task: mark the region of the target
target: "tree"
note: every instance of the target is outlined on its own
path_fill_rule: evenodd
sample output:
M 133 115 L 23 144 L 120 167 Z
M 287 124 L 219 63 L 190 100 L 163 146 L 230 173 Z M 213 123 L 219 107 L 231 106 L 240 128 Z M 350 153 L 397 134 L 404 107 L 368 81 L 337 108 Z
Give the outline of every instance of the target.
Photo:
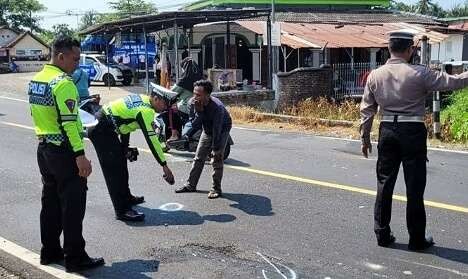
M 143 15 L 157 12 L 157 9 L 154 4 L 150 2 L 146 2 L 145 0 L 120 0 L 116 1 L 110 1 L 109 4 L 110 7 L 117 12 L 117 14 L 120 18 L 127 17 L 131 15 Z
M 94 25 L 99 22 L 99 18 L 100 16 L 96 11 L 92 10 L 86 12 L 85 13 L 81 18 L 81 22 L 79 25 L 78 30 L 82 30 L 93 25 Z
M 75 32 L 73 29 L 72 30 L 68 24 L 57 24 L 52 26 L 52 33 L 54 36 L 58 36 L 62 35 L 66 36 L 75 37 Z
M 432 1 L 433 0 L 419 0 L 416 5 L 416 11 L 421 14 L 428 15 L 431 11 L 432 8 L 434 4 Z
M 114 12 L 109 14 L 100 15 L 97 20 L 97 23 L 102 23 L 130 17 L 130 16 L 143 15 L 154 13 L 157 13 L 157 8 L 153 3 L 142 0 L 119 0 L 115 1 L 111 1 L 108 3 L 110 7 Z
M 447 12 L 447 17 L 461 17 L 468 16 L 468 1 L 465 1 L 465 3 L 457 5 L 448 11 Z
M 405 12 L 414 12 L 414 6 L 405 4 L 406 3 L 395 1 L 396 0 L 391 0 L 390 3 L 390 9 Z
M 35 13 L 45 10 L 45 7 L 41 3 L 36 0 L 0 0 L 0 25 L 6 25 L 12 28 L 21 30 L 27 28 L 33 31 L 40 31 L 39 23 L 40 17 L 32 15 Z
M 439 18 L 445 17 L 447 13 L 441 6 L 435 3 L 431 0 L 420 0 L 414 5 L 409 5 L 399 1 L 392 0 L 390 3 L 390 8 L 396 10 L 406 12 L 418 13 L 420 14 L 427 15 Z

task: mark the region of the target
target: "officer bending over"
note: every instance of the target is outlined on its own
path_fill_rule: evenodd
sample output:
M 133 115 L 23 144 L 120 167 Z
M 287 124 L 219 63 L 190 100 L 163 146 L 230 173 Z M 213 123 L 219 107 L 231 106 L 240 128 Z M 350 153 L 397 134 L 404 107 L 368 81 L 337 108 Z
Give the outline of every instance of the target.
M 135 150 L 129 148 L 130 133 L 138 129 L 141 129 L 149 147 L 156 160 L 161 166 L 163 170 L 165 179 L 170 183 L 174 180 L 173 174 L 168 166 L 157 135 L 153 127 L 153 123 L 156 113 L 161 112 L 167 109 L 166 99 L 154 93 L 150 96 L 133 94 L 117 100 L 103 106 L 96 116 L 99 122 L 95 127 L 89 129 L 88 134 L 96 150 L 110 196 L 113 204 L 117 219 L 124 221 L 143 221 L 145 215 L 131 208 L 133 206 L 144 202 L 144 197 L 136 197 L 131 194 L 129 187 L 129 177 L 127 163 L 127 158 L 135 161 Z

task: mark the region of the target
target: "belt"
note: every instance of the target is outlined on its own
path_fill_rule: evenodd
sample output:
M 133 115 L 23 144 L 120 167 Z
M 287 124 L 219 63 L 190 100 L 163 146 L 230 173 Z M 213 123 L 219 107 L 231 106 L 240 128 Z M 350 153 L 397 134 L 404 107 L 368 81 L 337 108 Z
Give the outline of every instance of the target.
M 38 135 L 37 138 L 40 143 L 48 143 L 59 142 L 63 142 L 67 139 L 61 134 L 46 134 L 44 135 Z
M 119 131 L 117 123 L 114 116 L 113 115 L 111 110 L 110 107 L 104 107 L 99 111 L 101 118 L 103 117 L 112 125 L 115 132 L 119 134 Z
M 424 116 L 413 116 L 395 115 L 391 116 L 387 115 L 383 115 L 381 119 L 381 122 L 411 122 L 424 123 L 425 121 Z

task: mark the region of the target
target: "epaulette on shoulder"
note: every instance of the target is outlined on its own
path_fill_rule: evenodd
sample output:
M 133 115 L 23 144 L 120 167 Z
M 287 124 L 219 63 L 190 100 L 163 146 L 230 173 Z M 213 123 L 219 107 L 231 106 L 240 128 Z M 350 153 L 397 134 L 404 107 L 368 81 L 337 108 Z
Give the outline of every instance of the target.
M 53 79 L 49 84 L 51 87 L 55 85 L 61 81 L 65 80 L 68 81 L 73 82 L 73 79 L 68 74 L 64 73 L 60 75 Z

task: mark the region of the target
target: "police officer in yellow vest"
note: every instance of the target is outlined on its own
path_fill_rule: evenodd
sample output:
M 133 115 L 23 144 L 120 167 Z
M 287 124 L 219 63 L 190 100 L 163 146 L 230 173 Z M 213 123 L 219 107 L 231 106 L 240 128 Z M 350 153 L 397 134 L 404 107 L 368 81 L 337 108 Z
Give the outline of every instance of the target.
M 154 93 L 151 96 L 132 94 L 105 105 L 96 115 L 99 121 L 98 125 L 88 130 L 88 135 L 96 150 L 114 208 L 117 220 L 128 221 L 144 221 L 144 214 L 132 209 L 132 206 L 144 202 L 144 197 L 136 197 L 131 194 L 129 187 L 129 177 L 127 165 L 127 157 L 129 160 L 129 143 L 130 133 L 138 129 L 141 129 L 149 147 L 157 162 L 161 165 L 166 181 L 173 183 L 174 179 L 173 175 L 167 164 L 158 136 L 154 130 L 153 123 L 156 113 L 161 112 L 167 109 L 166 99 Z
M 42 244 L 40 262 L 45 265 L 59 262 L 64 259 L 66 270 L 72 272 L 103 265 L 105 261 L 101 258 L 90 258 L 85 251 L 85 241 L 82 235 L 82 223 L 84 218 L 86 205 L 87 178 L 91 173 L 91 163 L 85 156 L 82 134 L 83 129 L 78 113 L 77 103 L 79 98 L 77 90 L 70 76 L 77 66 L 80 58 L 80 46 L 79 42 L 69 37 L 59 37 L 53 42 L 51 63 L 44 66 L 43 70 L 34 76 L 30 83 L 28 92 L 32 118 L 35 126 L 35 131 L 39 141 L 37 158 L 43 184 L 42 197 L 42 207 L 40 215 L 41 240 Z M 60 236 L 62 232 L 64 237 L 63 250 L 60 244 Z
M 460 89 L 468 86 L 468 72 L 458 75 L 451 75 L 430 69 L 423 65 L 414 65 L 409 63 L 415 50 L 413 38 L 413 33 L 403 30 L 390 32 L 389 47 L 391 57 L 383 66 L 371 72 L 368 78 L 361 104 L 361 125 L 362 153 L 367 158 L 368 154 L 372 149 L 370 138 L 370 133 L 374 116 L 377 112 L 378 106 L 382 116 L 379 132 L 377 170 L 377 194 L 374 212 L 374 228 L 379 246 L 387 247 L 392 244 L 395 240 L 390 228 L 392 196 L 400 165 L 403 165 L 407 194 L 407 209 L 406 218 L 409 235 L 408 249 L 413 250 L 422 250 L 431 247 L 434 243 L 432 237 L 425 237 L 426 225 L 426 217 L 423 198 L 426 184 L 426 161 L 427 149 L 426 144 L 427 130 L 424 122 L 426 97 L 433 91 L 446 91 Z

